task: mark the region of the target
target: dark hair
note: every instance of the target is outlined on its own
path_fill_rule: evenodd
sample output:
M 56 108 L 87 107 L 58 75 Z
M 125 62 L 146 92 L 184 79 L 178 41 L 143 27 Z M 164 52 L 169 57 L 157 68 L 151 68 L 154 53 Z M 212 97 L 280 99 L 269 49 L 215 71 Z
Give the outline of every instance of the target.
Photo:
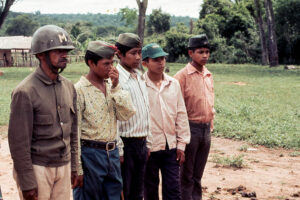
M 96 63 L 104 57 L 102 57 L 96 54 L 91 51 L 87 50 L 85 56 L 85 62 L 89 67 L 88 60 L 93 60 L 91 61 L 95 64 L 98 64 Z
M 142 60 L 142 61 L 149 62 L 149 57 L 147 57 Z
M 117 42 L 116 43 L 115 45 L 119 51 L 125 56 L 127 52 L 133 48 L 134 47 L 129 47 L 121 44 Z
M 197 47 L 189 47 L 188 50 L 192 50 L 194 52 L 196 49 L 205 48 L 209 49 L 211 52 L 211 48 L 209 44 L 207 45 L 205 45 Z

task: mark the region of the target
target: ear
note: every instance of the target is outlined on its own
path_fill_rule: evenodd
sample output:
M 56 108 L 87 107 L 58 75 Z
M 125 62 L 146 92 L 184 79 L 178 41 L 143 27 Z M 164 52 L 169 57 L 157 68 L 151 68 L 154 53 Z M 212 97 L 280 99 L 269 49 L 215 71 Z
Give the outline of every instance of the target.
M 88 63 L 89 67 L 95 67 L 95 63 L 91 60 L 88 60 Z
M 144 61 L 142 61 L 142 65 L 147 68 L 147 63 L 144 59 Z
M 194 52 L 192 51 L 194 50 L 188 50 L 188 53 L 190 57 L 192 57 Z
M 45 60 L 45 53 L 44 52 L 36 54 L 36 56 L 40 61 Z

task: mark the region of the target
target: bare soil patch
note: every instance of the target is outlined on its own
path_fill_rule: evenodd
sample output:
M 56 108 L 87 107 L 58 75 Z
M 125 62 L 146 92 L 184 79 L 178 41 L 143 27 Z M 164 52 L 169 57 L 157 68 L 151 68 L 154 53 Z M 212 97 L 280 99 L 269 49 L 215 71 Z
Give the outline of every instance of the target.
M 242 200 L 246 199 L 269 200 L 300 200 L 300 157 L 292 157 L 288 155 L 294 150 L 276 149 L 270 149 L 260 146 L 252 146 L 244 142 L 212 137 L 212 145 L 208 163 L 205 170 L 202 184 L 204 188 L 204 200 Z M 6 134 L 0 134 L 0 184 L 4 200 L 15 200 L 19 199 L 15 182 L 12 175 L 12 170 L 13 166 L 9 151 L 7 140 Z M 239 155 L 244 154 L 243 162 L 246 166 L 240 169 L 219 166 L 211 161 L 214 155 L 218 155 L 222 157 Z M 238 149 L 243 145 L 249 146 L 248 151 L 244 152 Z M 0 127 L 0 132 L 7 131 L 7 127 Z
M 234 85 L 244 86 L 248 84 L 249 83 L 244 82 L 235 81 L 231 82 L 222 82 L 223 84 Z

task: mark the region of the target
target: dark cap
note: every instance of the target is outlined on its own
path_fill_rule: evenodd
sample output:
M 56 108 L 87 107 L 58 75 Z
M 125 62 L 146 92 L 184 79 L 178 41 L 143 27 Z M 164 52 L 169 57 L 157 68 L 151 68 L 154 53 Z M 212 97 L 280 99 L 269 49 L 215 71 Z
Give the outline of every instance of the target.
M 165 52 L 164 51 L 159 45 L 155 43 L 152 43 L 147 45 L 142 48 L 142 60 L 144 60 L 144 59 L 149 57 L 150 58 L 155 58 L 159 57 L 166 56 L 169 54 Z
M 135 34 L 131 33 L 122 33 L 124 34 L 120 34 L 116 42 L 122 45 L 133 48 L 137 48 L 135 47 L 141 48 L 141 41 L 139 36 Z
M 199 48 L 203 47 L 206 48 L 210 48 L 210 45 L 207 37 L 206 34 L 202 34 L 194 36 L 189 39 L 188 48 Z
M 113 45 L 103 41 L 90 41 L 88 45 L 87 50 L 92 52 L 103 58 L 109 58 L 113 56 L 116 51 L 116 47 Z

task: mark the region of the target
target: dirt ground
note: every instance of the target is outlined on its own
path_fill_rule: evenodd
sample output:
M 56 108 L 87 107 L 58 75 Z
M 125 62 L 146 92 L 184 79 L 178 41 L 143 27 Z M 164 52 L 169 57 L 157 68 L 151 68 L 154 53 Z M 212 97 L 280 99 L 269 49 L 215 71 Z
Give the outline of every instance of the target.
M 296 157 L 291 157 L 292 150 L 276 149 L 270 149 L 260 146 L 252 146 L 244 142 L 212 137 L 212 146 L 208 162 L 204 174 L 202 184 L 204 188 L 204 200 L 241 200 L 245 199 L 270 200 L 300 200 L 300 156 Z M 19 200 L 15 183 L 12 176 L 12 161 L 10 155 L 7 141 L 7 137 L 3 137 L 2 133 L 7 131 L 7 127 L 0 127 L 0 184 L 4 200 Z M 216 155 L 222 157 L 239 155 L 244 154 L 243 161 L 244 167 L 240 169 L 219 166 L 212 162 L 212 158 Z M 238 150 L 246 144 L 248 148 L 246 152 Z M 244 196 L 253 196 L 251 197 L 241 197 Z

